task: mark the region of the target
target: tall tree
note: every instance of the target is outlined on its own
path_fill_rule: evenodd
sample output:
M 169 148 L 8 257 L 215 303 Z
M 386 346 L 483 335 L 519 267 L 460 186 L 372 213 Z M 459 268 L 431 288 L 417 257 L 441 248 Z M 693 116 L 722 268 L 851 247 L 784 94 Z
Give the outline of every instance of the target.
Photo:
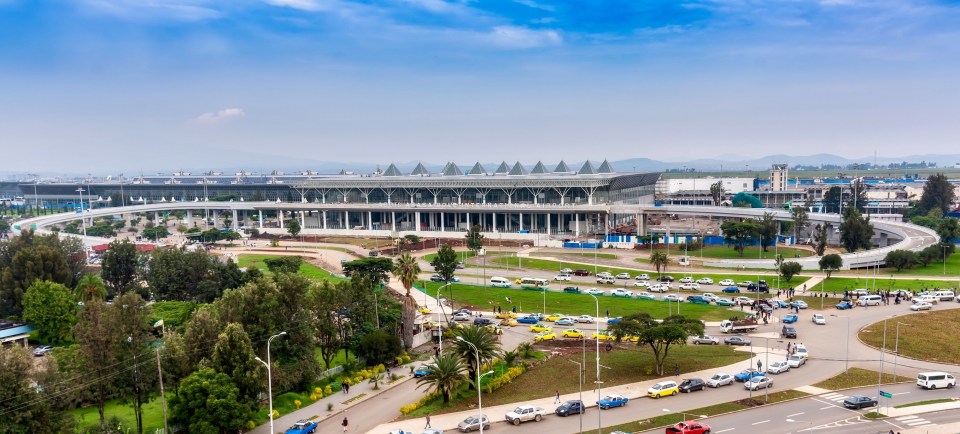
M 69 341 L 71 337 L 71 328 L 76 321 L 77 304 L 74 300 L 69 289 L 61 284 L 37 280 L 26 291 L 23 301 L 23 316 L 24 320 L 35 326 L 41 341 L 52 344 L 62 344 Z
M 842 245 L 846 248 L 848 252 L 854 252 L 860 249 L 870 249 L 872 245 L 871 239 L 874 234 L 874 229 L 869 217 L 864 217 L 854 208 L 848 208 L 844 210 L 844 218 L 840 226 L 840 240 Z
M 828 213 L 839 213 L 840 211 L 842 200 L 842 189 L 838 186 L 833 186 L 824 193 L 822 201 L 824 207 L 824 211 Z
M 427 386 L 429 390 L 435 390 L 440 392 L 443 398 L 444 404 L 449 403 L 452 392 L 456 390 L 462 384 L 467 381 L 463 364 L 460 357 L 456 354 L 450 353 L 443 353 L 434 359 L 434 363 L 429 368 L 426 375 L 417 379 L 417 388 Z
M 74 300 L 79 303 L 86 303 L 94 299 L 104 300 L 106 298 L 107 294 L 103 280 L 98 276 L 94 274 L 84 274 L 79 280 L 73 292 Z
M 168 329 L 165 334 L 163 340 L 163 344 L 160 350 L 161 354 L 161 363 L 164 383 L 167 390 L 172 390 L 176 393 L 178 389 L 178 383 L 194 371 L 194 365 L 191 364 L 184 336 L 175 330 Z
M 862 178 L 857 178 L 852 181 L 851 186 L 850 196 L 846 203 L 846 207 L 857 209 L 861 214 L 866 212 L 865 211 L 868 200 L 866 194 L 867 186 L 863 183 Z
M 843 266 L 843 261 L 841 256 L 837 254 L 829 254 L 822 257 L 819 261 L 819 266 L 820 270 L 825 272 L 827 279 L 831 277 L 832 272 L 839 270 Z
M 499 356 L 502 352 L 501 345 L 487 328 L 482 326 L 471 325 L 455 331 L 457 338 L 454 342 L 455 344 L 454 351 L 465 363 L 468 369 L 470 379 L 474 379 L 478 370 L 482 364 Z M 477 360 L 477 351 L 479 353 L 479 365 Z M 474 351 L 474 347 L 478 350 Z
M 793 223 L 794 235 L 794 243 L 798 242 L 801 232 L 809 226 L 810 221 L 807 209 L 803 206 L 794 206 L 791 210 L 791 218 Z
M 473 225 L 467 232 L 465 236 L 466 244 L 467 248 L 472 251 L 475 255 L 483 248 L 483 244 L 484 236 L 482 233 L 482 229 L 480 225 Z
M 778 223 L 774 216 L 774 214 L 765 212 L 762 217 L 758 221 L 758 231 L 761 247 L 764 252 L 768 252 L 768 247 L 776 244 L 778 233 Z
M 108 287 L 111 295 L 117 295 L 133 289 L 137 282 L 140 268 L 140 257 L 136 249 L 136 245 L 128 240 L 120 240 L 111 242 L 102 259 L 101 266 L 101 276 Z
M 719 180 L 715 183 L 711 184 L 710 188 L 710 192 L 711 196 L 714 206 L 718 206 L 721 204 L 725 191 L 722 180 Z
M 668 255 L 664 252 L 660 250 L 656 250 L 651 253 L 650 258 L 650 262 L 655 268 L 659 276 L 662 272 L 666 270 L 669 263 L 669 259 Z
M 125 375 L 116 375 L 116 383 L 119 393 L 131 406 L 134 412 L 138 434 L 143 432 L 143 405 L 149 402 L 157 380 L 155 360 L 152 345 L 155 340 L 152 327 L 150 306 L 136 293 L 131 291 L 116 297 L 112 306 L 117 318 L 118 333 L 122 341 L 117 347 L 117 353 L 121 360 L 132 362 L 132 369 Z
M 945 250 L 947 255 L 954 253 L 957 241 L 960 240 L 960 225 L 957 218 L 949 217 L 941 221 L 936 228 L 940 240 L 939 245 Z
M 779 272 L 786 282 L 790 282 L 791 279 L 802 271 L 802 266 L 800 263 L 793 261 L 787 261 L 782 263 L 779 267 Z
M 252 416 L 249 408 L 241 402 L 239 388 L 232 382 L 229 376 L 210 369 L 203 369 L 193 373 L 181 382 L 177 395 L 170 400 L 171 420 L 185 425 L 190 433 L 220 433 L 237 432 L 245 426 Z
M 754 242 L 759 235 L 760 228 L 757 222 L 753 220 L 745 220 L 741 221 L 729 220 L 721 223 L 721 230 L 726 244 L 733 246 L 734 250 L 742 257 L 746 246 L 750 243 Z
M 37 280 L 44 280 L 69 286 L 73 279 L 69 266 L 62 252 L 46 246 L 31 246 L 19 250 L 12 258 L 11 264 L 0 273 L 0 312 L 15 316 L 22 315 L 22 298 L 27 288 Z
M 298 236 L 302 229 L 300 224 L 298 220 L 294 218 L 295 219 L 290 219 L 287 225 L 287 230 L 290 235 L 294 237 Z
M 416 309 L 417 305 L 410 292 L 421 271 L 416 259 L 412 257 L 409 253 L 404 253 L 396 260 L 392 271 L 394 275 L 401 283 L 406 291 L 403 301 L 403 323 L 402 332 L 404 346 L 408 348 L 412 347 L 413 343 L 413 326 L 416 319 Z
M 899 249 L 888 252 L 884 259 L 885 265 L 895 267 L 899 271 L 905 268 L 909 269 L 914 267 L 918 260 L 917 254 L 912 251 L 902 249 Z
M 920 209 L 924 214 L 935 208 L 941 210 L 944 216 L 950 212 L 953 203 L 956 198 L 954 187 L 943 173 L 939 173 L 929 176 L 924 186 L 922 195 L 918 205 Z
M 100 427 L 104 429 L 105 421 L 104 409 L 106 401 L 112 397 L 114 389 L 112 379 L 115 375 L 114 364 L 118 358 L 119 345 L 121 340 L 119 326 L 118 316 L 114 314 L 113 307 L 100 300 L 92 300 L 79 311 L 78 320 L 72 331 L 83 355 L 84 363 L 91 370 L 86 377 L 86 383 L 92 388 L 100 419 Z
M 75 422 L 70 414 L 63 411 L 62 386 L 70 383 L 65 381 L 58 382 L 53 378 L 45 375 L 24 347 L 16 346 L 0 346 L 0 417 L 0 433 L 74 433 Z M 56 366 L 51 366 L 47 371 L 54 371 Z
M 184 337 L 184 342 L 187 349 L 186 352 L 190 358 L 190 364 L 194 366 L 201 364 L 204 360 L 209 361 L 212 354 L 213 346 L 217 339 L 221 326 L 212 305 L 202 305 L 191 314 L 190 320 L 186 323 Z
M 684 345 L 690 336 L 702 335 L 705 327 L 701 321 L 678 315 L 670 316 L 659 322 L 646 313 L 637 313 L 623 318 L 620 322 L 609 327 L 611 331 L 619 340 L 628 335 L 638 337 L 638 345 L 650 347 L 654 354 L 655 360 L 655 370 L 658 375 L 664 375 L 663 365 L 672 345 Z
M 756 208 L 761 208 L 763 207 L 762 203 L 759 198 L 744 192 L 740 192 L 733 196 L 732 203 L 733 207 Z
M 255 354 L 249 337 L 240 324 L 230 322 L 219 336 L 213 350 L 210 366 L 216 371 L 228 375 L 239 390 L 239 397 L 241 401 L 252 407 L 255 403 L 258 395 L 262 390 L 266 373 L 263 365 L 255 360 Z
M 439 249 L 436 257 L 431 261 L 430 265 L 434 267 L 435 272 L 440 276 L 442 281 L 447 282 L 452 282 L 455 273 L 458 260 L 455 251 L 448 244 L 442 244 Z
M 379 285 L 385 283 L 388 279 L 388 274 L 393 270 L 393 260 L 389 258 L 379 257 L 369 257 L 347 262 L 343 264 L 344 274 L 353 279 L 367 279 L 374 283 L 374 285 Z
M 309 296 L 311 310 L 317 314 L 314 323 L 315 335 L 319 352 L 325 369 L 331 368 L 333 360 L 344 346 L 341 330 L 345 325 L 344 317 L 342 314 L 346 304 L 345 295 L 337 286 L 326 280 L 312 288 Z
M 826 249 L 829 238 L 828 225 L 826 224 L 817 224 L 814 229 L 813 234 L 814 247 L 815 251 L 818 256 L 822 256 Z
M 194 301 L 202 303 L 210 302 L 220 296 L 224 290 L 241 284 L 242 274 L 231 260 L 224 264 L 215 256 L 202 251 L 188 252 L 178 249 L 154 251 L 151 256 L 145 278 L 154 296 L 160 300 Z

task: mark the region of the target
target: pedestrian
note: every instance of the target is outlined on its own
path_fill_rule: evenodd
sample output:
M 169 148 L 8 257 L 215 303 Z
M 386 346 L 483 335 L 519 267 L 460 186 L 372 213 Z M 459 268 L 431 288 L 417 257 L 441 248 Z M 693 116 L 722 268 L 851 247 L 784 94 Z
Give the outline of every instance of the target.
M 675 376 L 679 377 L 680 373 L 680 368 L 678 363 L 676 363 L 675 366 L 674 373 L 675 371 Z
M 432 428 L 430 421 L 431 421 L 430 417 L 428 414 L 426 417 L 426 424 L 424 428 L 424 429 L 431 428 Z
M 345 383 L 346 385 L 346 393 L 349 394 L 350 384 L 351 383 Z
M 789 355 L 791 352 L 791 344 L 793 343 L 788 342 L 787 349 L 787 354 Z
M 560 402 L 560 395 L 559 390 L 556 391 L 555 404 L 559 404 Z
M 348 389 L 345 379 L 341 383 L 341 388 L 343 393 L 346 394 Z
M 606 310 L 606 317 L 608 318 L 610 317 L 609 310 Z
M 343 432 L 346 432 L 348 428 L 348 421 L 347 417 L 344 417 L 342 422 L 341 424 L 343 428 Z

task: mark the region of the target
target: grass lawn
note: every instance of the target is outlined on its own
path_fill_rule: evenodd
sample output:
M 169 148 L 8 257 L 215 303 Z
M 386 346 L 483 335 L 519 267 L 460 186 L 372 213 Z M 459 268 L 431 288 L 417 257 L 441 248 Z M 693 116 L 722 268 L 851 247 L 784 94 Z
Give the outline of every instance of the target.
M 106 401 L 105 410 L 105 420 L 109 421 L 113 417 L 117 417 L 123 424 L 125 428 L 135 431 L 136 425 L 136 420 L 132 406 L 128 404 L 122 404 L 119 399 Z M 143 432 L 152 432 L 163 429 L 163 415 L 160 397 L 154 397 L 154 399 L 143 406 Z M 96 405 L 93 406 L 69 410 L 76 418 L 78 422 L 79 432 L 99 427 L 99 415 Z M 166 395 L 169 415 L 169 407 L 170 399 L 174 394 L 168 391 Z
M 486 310 L 498 305 L 506 311 L 516 305 L 518 312 L 542 312 L 544 304 L 544 293 L 538 291 L 508 288 L 496 288 L 462 284 L 453 284 L 442 291 L 442 295 L 453 302 L 455 307 L 479 307 Z M 669 316 L 671 311 L 676 314 L 676 304 L 659 301 L 630 299 L 607 296 L 599 296 L 600 315 L 604 317 L 609 310 L 610 316 L 621 316 L 639 312 L 646 312 L 657 319 Z M 572 294 L 548 291 L 545 296 L 547 313 L 560 312 L 572 315 L 596 315 L 596 305 L 592 296 L 585 294 Z M 681 303 L 680 311 L 686 317 L 710 321 L 717 321 L 741 314 L 740 312 L 718 306 Z M 427 282 L 427 295 L 434 296 L 441 283 Z M 506 302 L 506 297 L 511 297 L 512 304 Z
M 876 371 L 859 368 L 850 368 L 847 372 L 839 374 L 831 378 L 812 385 L 812 386 L 830 390 L 836 390 L 859 387 L 876 385 L 880 374 Z M 882 384 L 893 383 L 893 375 L 889 373 L 883 373 Z
M 565 258 L 569 257 L 571 260 L 579 262 L 584 262 L 584 258 L 594 259 L 595 255 L 597 259 L 614 260 L 619 257 L 615 254 L 594 252 L 592 248 L 591 250 L 582 252 L 545 252 L 535 253 L 536 256 L 552 256 L 560 258 Z
M 811 288 L 807 291 L 819 291 L 823 290 L 832 293 L 834 290 L 839 296 L 843 294 L 844 289 L 863 289 L 868 288 L 872 290 L 875 286 L 878 289 L 901 289 L 918 290 L 938 288 L 956 288 L 958 284 L 958 279 L 949 280 L 923 279 L 895 279 L 888 275 L 880 275 L 876 280 L 874 285 L 874 278 L 860 277 L 832 277 L 823 281 L 822 285 L 818 284 Z
M 740 410 L 752 408 L 748 406 L 737 402 L 728 402 L 690 410 L 682 413 L 670 413 L 646 419 L 608 427 L 603 429 L 603 433 L 610 433 L 618 430 L 628 432 L 649 430 L 658 427 L 670 426 L 685 420 L 694 420 L 699 419 L 703 416 L 714 416 Z M 789 390 L 778 392 L 770 393 L 768 402 L 771 404 L 787 400 L 809 396 L 809 394 L 793 390 Z
M 309 278 L 316 280 L 330 280 L 334 282 L 342 281 L 346 279 L 335 276 L 326 270 L 309 263 L 305 260 L 300 266 L 299 273 Z M 270 273 L 264 260 L 273 257 L 279 257 L 279 255 L 255 254 L 253 255 L 241 254 L 238 259 L 238 266 L 242 268 L 247 267 L 254 267 L 259 269 L 269 275 Z
M 954 254 L 947 258 L 945 269 L 943 262 L 939 259 L 929 264 L 925 267 L 920 267 L 898 271 L 894 268 L 890 267 L 884 267 L 880 269 L 880 274 L 886 276 L 908 275 L 927 276 L 934 278 L 942 278 L 956 282 L 957 276 L 960 275 L 960 255 Z M 856 271 L 867 276 L 872 276 L 872 271 L 864 269 Z
M 901 326 L 899 330 L 899 350 L 902 355 L 913 358 L 935 362 L 956 364 L 960 363 L 960 346 L 956 345 L 955 338 L 960 332 L 960 310 L 950 310 L 932 311 L 902 316 L 900 321 L 907 323 L 911 326 Z M 859 334 L 859 338 L 868 345 L 878 348 L 882 346 L 884 324 L 881 320 L 862 329 Z M 887 321 L 887 349 L 893 348 L 896 325 L 896 321 Z
M 467 250 L 463 251 L 456 251 L 457 257 L 459 261 L 465 262 L 469 258 L 477 256 L 472 251 Z M 428 263 L 433 261 L 437 257 L 437 253 L 428 253 L 430 254 L 423 255 L 422 259 Z M 490 251 L 486 251 L 486 256 L 502 254 L 512 254 L 512 252 L 500 251 Z M 467 267 L 471 267 L 471 265 L 466 264 Z
M 511 382 L 492 392 L 483 396 L 483 403 L 490 406 L 506 404 L 553 396 L 558 389 L 561 394 L 574 393 L 579 390 L 579 380 L 576 374 L 577 367 L 569 362 L 570 358 L 555 357 L 531 369 Z M 612 369 L 603 370 L 604 387 L 614 386 L 659 378 L 653 371 L 654 361 L 652 353 L 648 348 L 631 345 L 624 349 L 601 353 L 601 364 Z M 671 347 L 669 355 L 664 363 L 665 370 L 671 370 L 675 363 L 679 363 L 681 372 L 689 372 L 727 365 L 749 359 L 750 353 L 735 350 L 726 346 L 682 346 Z M 445 413 L 469 410 L 476 405 L 475 391 L 463 391 L 464 397 L 446 408 L 441 405 L 422 408 L 409 416 L 423 415 L 425 410 L 431 414 Z M 585 370 L 589 373 L 596 369 L 594 352 L 587 352 Z M 557 375 L 558 372 L 572 372 L 574 375 Z M 580 360 L 579 356 L 573 356 L 573 360 Z
M 321 352 L 319 348 L 316 348 L 315 351 L 316 360 L 318 361 L 322 369 L 329 369 L 333 367 L 339 366 L 344 364 L 346 360 L 347 354 L 347 350 L 340 350 L 337 354 L 331 361 L 331 366 L 324 366 L 323 360 L 320 356 Z M 355 359 L 357 357 L 351 353 L 350 355 L 351 359 Z
M 944 398 L 942 399 L 936 399 L 930 400 L 920 401 L 899 405 L 893 408 L 903 408 L 924 405 L 936 404 L 941 403 L 952 402 L 956 400 L 952 398 Z
M 163 319 L 165 326 L 170 329 L 179 328 L 189 319 L 193 311 L 197 308 L 198 304 L 193 302 L 173 301 L 163 301 L 150 304 L 153 314 L 152 316 L 154 321 Z
M 725 259 L 759 259 L 761 250 L 759 246 L 748 246 L 744 248 L 744 253 L 741 257 L 731 246 L 705 246 L 702 251 L 702 258 Z M 775 259 L 776 252 L 783 256 L 785 261 L 787 261 L 799 254 L 802 257 L 813 256 L 814 252 L 802 249 L 798 249 L 789 247 L 780 247 L 776 249 L 773 247 L 769 247 L 767 252 L 763 252 L 762 259 Z M 692 258 L 701 256 L 701 250 L 692 250 L 687 253 Z M 681 253 L 682 249 L 676 251 Z

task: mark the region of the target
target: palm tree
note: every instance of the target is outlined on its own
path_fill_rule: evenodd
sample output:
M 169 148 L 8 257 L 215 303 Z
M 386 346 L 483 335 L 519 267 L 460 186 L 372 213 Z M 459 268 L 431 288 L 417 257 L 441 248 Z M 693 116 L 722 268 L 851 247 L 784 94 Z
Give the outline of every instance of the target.
M 455 331 L 457 338 L 455 342 L 454 352 L 467 364 L 470 377 L 468 378 L 474 379 L 480 367 L 478 364 L 477 353 L 474 349 L 474 345 L 479 352 L 480 364 L 499 356 L 502 350 L 501 345 L 490 331 L 486 327 L 482 326 L 471 325 Z
M 655 267 L 659 275 L 662 271 L 666 271 L 667 266 L 669 263 L 669 258 L 665 252 L 658 250 L 651 253 L 650 261 Z
M 413 325 L 415 322 L 417 305 L 410 291 L 418 276 L 421 271 L 416 259 L 412 257 L 409 253 L 403 253 L 395 262 L 392 271 L 394 275 L 401 283 L 406 290 L 406 295 L 403 301 L 402 326 L 402 334 L 404 345 L 409 348 L 413 346 Z
M 418 388 L 425 385 L 428 386 L 428 391 L 433 390 L 439 391 L 442 395 L 444 404 L 449 403 L 451 397 L 451 393 L 461 384 L 467 380 L 462 362 L 460 358 L 457 354 L 449 353 L 444 353 L 435 359 L 435 363 L 428 369 L 428 374 L 417 379 Z
M 99 276 L 91 274 L 84 274 L 79 280 L 74 290 L 74 297 L 76 301 L 86 303 L 96 299 L 102 300 L 106 298 L 107 294 L 103 281 Z

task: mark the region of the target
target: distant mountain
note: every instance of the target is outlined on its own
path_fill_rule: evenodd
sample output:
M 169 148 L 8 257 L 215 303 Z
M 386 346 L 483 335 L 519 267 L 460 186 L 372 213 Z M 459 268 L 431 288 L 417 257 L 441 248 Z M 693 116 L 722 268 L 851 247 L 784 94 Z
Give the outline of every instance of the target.
M 952 167 L 960 162 L 960 154 L 937 154 L 915 155 L 900 157 L 875 157 L 871 156 L 853 159 L 830 154 L 819 154 L 803 156 L 794 156 L 782 154 L 777 154 L 751 159 L 718 158 L 700 159 L 685 161 L 663 161 L 646 158 L 635 158 L 610 162 L 616 170 L 622 172 L 636 171 L 640 172 L 690 168 L 700 171 L 717 171 L 767 170 L 773 163 L 786 163 L 791 166 L 832 164 L 844 166 L 855 163 L 875 163 L 881 165 L 904 162 L 917 163 L 924 161 L 937 163 L 938 167 Z

